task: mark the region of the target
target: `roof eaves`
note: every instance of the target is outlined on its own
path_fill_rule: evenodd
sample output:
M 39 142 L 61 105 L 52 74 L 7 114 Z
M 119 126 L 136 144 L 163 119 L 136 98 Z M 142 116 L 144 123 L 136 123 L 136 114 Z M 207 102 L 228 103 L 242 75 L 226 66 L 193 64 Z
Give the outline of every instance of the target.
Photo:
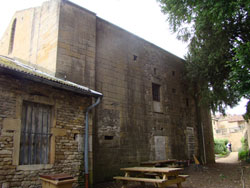
M 23 77 L 31 80 L 49 85 L 58 88 L 74 92 L 79 94 L 91 96 L 96 97 L 103 97 L 102 93 L 92 90 L 84 86 L 68 81 L 60 79 L 43 72 L 32 67 L 10 58 L 2 56 L 0 56 L 0 68 L 4 70 L 4 72 L 14 75 Z M 8 63 L 4 62 L 2 58 L 4 58 Z M 15 64 L 12 66 L 11 62 Z

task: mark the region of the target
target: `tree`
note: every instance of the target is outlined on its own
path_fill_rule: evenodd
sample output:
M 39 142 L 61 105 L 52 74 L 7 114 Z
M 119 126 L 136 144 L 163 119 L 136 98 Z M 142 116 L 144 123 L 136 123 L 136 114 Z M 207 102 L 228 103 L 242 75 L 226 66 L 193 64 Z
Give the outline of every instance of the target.
M 250 0 L 186 0 L 157 0 L 160 4 L 162 12 L 168 15 L 168 20 L 172 31 L 177 33 L 178 38 L 189 43 L 189 50 L 185 57 L 188 77 L 196 88 L 201 101 L 206 102 L 214 112 L 217 111 L 224 113 L 227 106 L 233 107 L 239 102 L 242 97 L 248 99 L 247 112 L 244 117 L 249 120 L 250 116 L 250 30 L 250 20 L 249 16 L 250 8 Z

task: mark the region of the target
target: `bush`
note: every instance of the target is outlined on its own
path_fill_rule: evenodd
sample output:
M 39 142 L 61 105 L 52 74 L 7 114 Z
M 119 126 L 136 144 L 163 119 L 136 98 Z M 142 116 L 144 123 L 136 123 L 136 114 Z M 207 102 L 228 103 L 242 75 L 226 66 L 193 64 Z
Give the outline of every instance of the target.
M 238 153 L 238 156 L 239 160 L 247 160 L 249 156 L 249 151 L 247 150 L 240 149 Z
M 228 141 L 227 139 L 215 139 L 214 142 L 214 148 L 215 154 L 219 154 L 226 155 L 228 153 L 226 145 L 227 145 Z
M 244 136 L 241 140 L 242 146 L 239 150 L 238 152 L 238 156 L 239 160 L 244 160 L 242 161 L 250 162 L 250 155 L 248 147 L 247 139 L 244 138 Z

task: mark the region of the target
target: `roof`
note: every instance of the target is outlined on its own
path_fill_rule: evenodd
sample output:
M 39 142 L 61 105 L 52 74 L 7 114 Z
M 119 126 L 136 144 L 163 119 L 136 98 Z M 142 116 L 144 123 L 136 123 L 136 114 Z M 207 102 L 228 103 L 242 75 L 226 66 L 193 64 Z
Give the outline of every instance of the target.
M 232 115 L 234 116 L 229 116 L 228 121 L 230 122 L 234 122 L 245 121 L 242 115 Z
M 62 79 L 56 77 L 41 71 L 29 65 L 27 65 L 16 60 L 8 57 L 2 56 L 0 54 L 0 70 L 2 70 L 6 73 L 11 74 L 16 76 L 20 76 L 27 79 L 38 82 L 42 83 L 58 88 L 70 91 L 76 93 L 89 96 L 98 97 L 103 97 L 102 93 L 92 90 L 87 87 Z
M 245 121 L 242 115 L 232 115 L 224 116 L 220 115 L 218 116 L 214 116 L 213 118 L 218 121 L 222 121 L 235 122 Z

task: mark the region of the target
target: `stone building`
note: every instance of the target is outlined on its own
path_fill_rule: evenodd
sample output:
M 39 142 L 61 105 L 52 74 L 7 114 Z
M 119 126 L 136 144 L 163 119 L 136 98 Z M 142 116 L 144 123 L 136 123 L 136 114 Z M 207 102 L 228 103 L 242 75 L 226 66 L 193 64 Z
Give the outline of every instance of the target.
M 248 139 L 249 141 L 249 135 L 248 131 L 249 131 L 250 124 L 245 121 L 242 115 L 232 115 L 224 116 L 220 115 L 222 116 L 213 116 L 212 118 L 212 122 L 214 138 L 219 139 L 228 139 L 228 141 L 230 141 L 232 145 L 232 151 L 234 151 L 236 152 L 242 147 L 241 140 L 244 137 Z
M 50 76 L 18 61 L 0 56 L 0 173 L 0 188 L 15 187 L 36 187 L 40 183 L 38 178 L 40 174 L 63 173 L 70 174 L 75 177 L 78 177 L 80 164 L 83 156 L 82 137 L 84 130 L 85 114 L 86 108 L 91 105 L 93 97 L 101 97 L 102 94 L 94 91 L 82 86 Z M 92 117 L 89 118 L 90 125 L 92 125 Z
M 104 96 L 100 105 L 96 108 L 92 131 L 93 135 L 90 139 L 94 146 L 90 149 L 93 153 L 93 159 L 89 162 L 93 169 L 90 174 L 94 182 L 98 182 L 112 179 L 113 176 L 118 174 L 121 167 L 137 165 L 142 161 L 172 158 L 181 159 L 187 159 L 192 158 L 192 154 L 199 156 L 205 162 L 214 162 L 212 127 L 209 109 L 200 107 L 198 103 L 188 91 L 189 85 L 184 76 L 185 61 L 166 51 L 100 18 L 94 13 L 66 0 L 51 0 L 38 7 L 16 12 L 0 43 L 0 54 L 17 59 L 21 59 L 26 62 L 45 72 L 58 78 L 65 79 L 101 92 Z

